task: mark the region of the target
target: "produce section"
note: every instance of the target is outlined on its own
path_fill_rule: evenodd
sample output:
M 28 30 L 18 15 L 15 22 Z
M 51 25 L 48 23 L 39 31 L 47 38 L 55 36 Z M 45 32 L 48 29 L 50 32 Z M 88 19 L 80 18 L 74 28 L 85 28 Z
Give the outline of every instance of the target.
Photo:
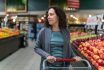
M 78 39 L 82 39 L 89 38 L 96 37 L 96 34 L 92 34 L 84 32 L 76 31 L 77 32 L 72 32 L 70 33 L 71 41 L 70 39 L 71 42 Z
M 72 42 L 73 48 L 76 52 L 78 54 L 81 56 L 82 56 L 87 59 L 89 60 L 92 65 L 93 68 L 94 66 L 94 70 L 104 70 L 104 36 L 102 35 L 103 36 L 99 36 L 91 38 L 82 39 L 78 39 Z
M 6 27 L 4 28 L 0 28 L 0 39 L 8 37 L 15 36 L 20 34 L 18 30 L 16 29 L 11 29 Z
M 6 27 L 2 27 L 4 28 L 0 28 L 0 60 L 1 60 L 11 54 L 17 50 L 22 46 L 23 46 L 23 39 L 22 41 L 23 35 L 20 34 L 19 30 L 15 29 L 13 29 Z

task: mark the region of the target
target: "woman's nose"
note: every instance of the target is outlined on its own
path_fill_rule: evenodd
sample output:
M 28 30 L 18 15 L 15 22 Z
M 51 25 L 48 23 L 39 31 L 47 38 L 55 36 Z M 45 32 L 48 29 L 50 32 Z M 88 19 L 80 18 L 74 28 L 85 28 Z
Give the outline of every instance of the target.
M 50 19 L 50 16 L 48 16 L 48 19 Z

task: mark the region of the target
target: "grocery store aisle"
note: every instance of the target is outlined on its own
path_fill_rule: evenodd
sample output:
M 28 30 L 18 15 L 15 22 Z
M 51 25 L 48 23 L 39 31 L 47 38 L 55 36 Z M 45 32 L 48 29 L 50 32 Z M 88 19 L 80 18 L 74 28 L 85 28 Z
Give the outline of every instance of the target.
M 3 60 L 1 61 L 0 62 L 0 70 L 39 70 L 39 68 L 40 56 L 35 53 L 33 48 L 34 48 L 33 44 L 34 45 L 32 41 L 28 40 L 29 46 L 25 48 L 22 48 L 17 51 Z

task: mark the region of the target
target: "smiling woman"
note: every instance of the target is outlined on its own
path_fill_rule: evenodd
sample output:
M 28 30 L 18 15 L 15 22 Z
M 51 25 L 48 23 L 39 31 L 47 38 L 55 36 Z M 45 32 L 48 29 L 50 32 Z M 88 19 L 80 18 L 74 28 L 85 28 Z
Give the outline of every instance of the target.
M 27 0 L 6 0 L 6 12 L 26 12 L 27 10 Z

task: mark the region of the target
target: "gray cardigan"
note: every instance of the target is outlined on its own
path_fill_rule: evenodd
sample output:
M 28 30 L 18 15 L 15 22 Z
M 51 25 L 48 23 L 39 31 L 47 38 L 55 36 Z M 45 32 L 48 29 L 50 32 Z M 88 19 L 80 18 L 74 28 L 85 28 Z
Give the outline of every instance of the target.
M 42 29 L 41 29 L 39 33 L 38 34 L 36 44 L 34 49 L 36 53 L 37 53 L 42 57 L 41 62 L 41 66 L 43 61 L 43 60 L 47 58 L 48 55 L 49 57 L 50 53 L 50 46 L 51 32 L 52 32 L 51 28 L 46 28 L 46 27 Z M 69 31 L 66 29 L 61 29 L 61 31 L 64 41 L 64 58 L 71 58 L 75 56 L 75 55 L 71 48 L 70 44 Z

